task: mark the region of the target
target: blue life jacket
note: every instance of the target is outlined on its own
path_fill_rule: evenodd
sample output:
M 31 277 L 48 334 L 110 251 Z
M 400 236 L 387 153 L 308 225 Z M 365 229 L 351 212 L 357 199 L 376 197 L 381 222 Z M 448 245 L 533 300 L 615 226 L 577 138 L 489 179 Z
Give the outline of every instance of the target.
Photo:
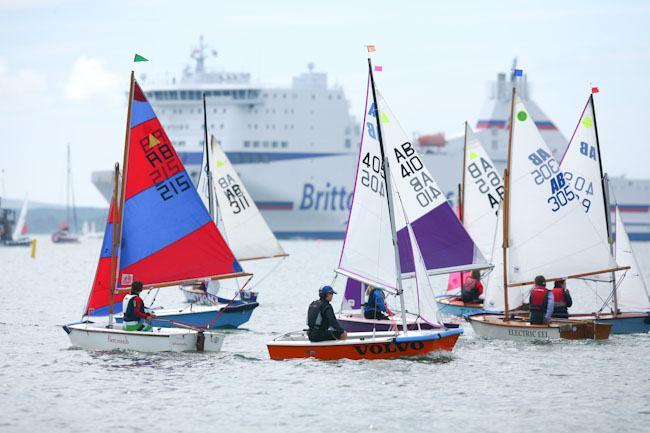
M 364 311 L 371 311 L 385 312 L 386 310 L 383 294 L 380 289 L 374 288 L 370 294 L 368 299 L 364 306 Z

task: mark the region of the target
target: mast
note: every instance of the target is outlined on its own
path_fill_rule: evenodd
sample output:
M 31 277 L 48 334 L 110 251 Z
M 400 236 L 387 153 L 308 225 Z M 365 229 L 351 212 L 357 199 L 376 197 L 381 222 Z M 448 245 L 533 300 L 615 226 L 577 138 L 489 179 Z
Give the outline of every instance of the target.
M 118 208 L 117 213 L 117 220 L 115 220 L 113 230 L 119 234 L 115 243 L 116 252 L 119 248 L 121 243 L 123 226 L 122 224 L 124 208 L 125 196 L 126 177 L 128 168 L 128 157 L 130 141 L 130 129 L 135 80 L 133 69 L 130 76 L 130 88 L 126 122 L 124 150 L 122 172 L 121 186 L 115 201 Z M 117 254 L 116 265 L 113 270 L 113 280 L 115 285 L 111 286 L 111 294 L 116 290 L 119 283 L 118 278 L 119 274 L 120 254 Z M 112 322 L 113 298 L 111 295 L 109 307 L 109 323 Z
M 213 182 L 211 170 L 209 146 L 210 146 L 208 139 L 207 112 L 206 95 L 207 94 L 203 93 L 203 101 L 204 123 L 204 137 L 206 160 L 206 171 L 208 190 L 208 196 L 209 212 L 213 221 L 215 220 L 215 211 L 213 195 Z
M 464 220 L 465 190 L 465 179 L 467 147 L 467 138 L 468 124 L 466 120 L 465 123 L 463 152 L 462 177 L 461 182 L 459 185 L 459 217 L 460 221 L 464 226 Z M 464 285 L 464 273 L 462 270 L 459 274 L 460 278 L 460 284 L 461 292 Z
M 594 123 L 594 128 L 596 139 L 596 144 L 598 157 L 599 171 L 603 194 L 603 198 L 608 242 L 612 256 L 614 255 L 614 240 L 611 231 L 611 215 L 609 199 L 609 187 L 608 176 L 603 170 L 598 131 L 597 127 L 596 114 L 593 95 L 593 92 L 590 96 L 589 101 L 591 103 Z M 614 309 L 614 316 L 618 316 L 618 304 L 616 282 L 616 276 L 614 272 L 612 272 L 612 285 Z
M 70 208 L 70 175 L 71 177 L 70 168 L 70 145 L 71 144 L 67 143 L 67 155 L 66 186 L 66 224 L 70 224 L 71 219 Z
M 510 181 L 511 157 L 512 142 L 514 118 L 514 113 L 516 90 L 514 83 L 513 83 L 511 104 L 510 123 L 508 144 L 507 157 L 507 163 L 504 175 L 504 189 L 503 212 L 503 271 L 504 303 L 504 321 L 509 321 L 508 288 L 507 255 L 507 250 L 509 246 L 508 234 L 509 222 Z
M 109 321 L 108 328 L 113 328 L 114 288 L 116 284 L 116 278 L 117 274 L 116 269 L 117 263 L 116 250 L 116 246 L 118 242 L 117 232 L 114 225 L 112 230 L 111 251 L 110 287 L 109 302 Z M 117 200 L 119 180 L 119 163 L 116 162 L 114 172 L 114 184 L 113 197 L 112 216 L 113 224 L 117 221 L 118 215 Z
M 390 179 L 390 174 L 389 161 L 385 154 L 381 129 L 381 112 L 379 108 L 376 93 L 371 59 L 368 57 L 368 63 L 373 100 L 375 108 L 375 116 L 377 123 L 378 140 L 380 145 L 381 158 L 383 162 L 383 167 L 390 221 L 392 238 L 395 255 L 395 262 L 397 282 L 397 288 L 400 301 L 400 305 L 403 325 L 403 331 L 406 336 L 407 332 L 407 323 L 402 284 L 401 267 L 399 259 L 399 253 L 394 215 L 392 196 L 392 189 Z
M 462 179 L 459 188 L 459 196 L 460 200 L 459 211 L 459 216 L 461 223 L 464 223 L 464 214 L 465 194 L 464 196 L 465 190 L 465 181 L 466 161 L 467 139 L 468 124 L 466 120 L 465 125 L 465 129 L 463 151 Z

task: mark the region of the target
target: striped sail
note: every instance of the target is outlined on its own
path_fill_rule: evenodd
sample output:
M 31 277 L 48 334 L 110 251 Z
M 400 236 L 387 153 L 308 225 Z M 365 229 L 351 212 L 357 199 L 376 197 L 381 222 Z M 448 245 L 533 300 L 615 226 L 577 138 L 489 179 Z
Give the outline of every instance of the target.
M 218 218 L 223 225 L 224 234 L 229 246 L 238 260 L 242 261 L 286 256 L 287 255 L 266 222 L 222 148 L 213 136 L 209 148 L 209 158 L 213 180 L 213 192 L 209 191 L 206 173 L 207 155 L 204 155 L 203 165 L 200 178 L 197 187 L 206 206 L 211 192 L 216 199 L 215 205 L 218 205 Z
M 203 278 L 239 274 L 242 269 L 216 227 L 162 126 L 138 84 L 134 81 L 133 98 L 131 111 L 128 153 L 124 169 L 125 183 L 123 194 L 122 225 L 122 236 L 119 254 L 119 287 L 128 287 L 133 280 L 140 280 L 146 285 L 166 285 Z
M 381 123 L 385 149 L 389 162 L 396 199 L 396 224 L 400 263 L 402 274 L 408 276 L 415 276 L 415 264 L 411 239 L 407 225 L 411 227 L 420 252 L 424 261 L 424 267 L 429 275 L 439 274 L 462 270 L 479 269 L 490 267 L 470 236 L 461 223 L 432 175 L 424 165 L 421 157 L 383 97 L 378 90 L 377 97 L 381 112 Z

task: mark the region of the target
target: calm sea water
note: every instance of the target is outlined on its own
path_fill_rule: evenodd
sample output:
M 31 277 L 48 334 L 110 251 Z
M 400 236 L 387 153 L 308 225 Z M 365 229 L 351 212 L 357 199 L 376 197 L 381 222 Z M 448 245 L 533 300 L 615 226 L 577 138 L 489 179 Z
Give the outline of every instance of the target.
M 421 358 L 378 361 L 320 361 L 312 360 L 270 361 L 264 344 L 282 332 L 303 328 L 307 304 L 315 298 L 318 286 L 331 280 L 340 249 L 340 242 L 293 241 L 283 243 L 291 257 L 260 287 L 260 305 L 245 329 L 228 332 L 221 354 L 176 354 L 96 353 L 72 348 L 60 325 L 78 319 L 92 279 L 101 241 L 89 239 L 78 245 L 55 245 L 40 237 L 36 260 L 30 259 L 28 249 L 0 249 L 0 432 L 77 432 L 100 431 L 126 432 L 145 431 L 168 432 L 278 431 L 343 432 L 353 431 L 518 432 L 572 431 L 577 432 L 648 431 L 650 423 L 650 335 L 613 336 L 609 341 L 526 344 L 478 339 L 468 327 L 452 354 Z M 633 245 L 650 281 L 650 244 Z M 160 292 L 159 303 L 169 305 L 181 303 L 181 295 L 175 288 Z M 574 293 L 574 298 L 592 295 Z

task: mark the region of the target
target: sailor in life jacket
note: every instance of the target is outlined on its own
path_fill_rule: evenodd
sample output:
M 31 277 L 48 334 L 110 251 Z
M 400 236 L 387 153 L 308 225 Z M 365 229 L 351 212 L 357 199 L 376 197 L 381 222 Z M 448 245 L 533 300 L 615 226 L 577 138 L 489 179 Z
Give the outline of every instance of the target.
M 545 324 L 549 322 L 553 312 L 554 304 L 553 291 L 547 290 L 545 277 L 541 276 L 535 276 L 535 285 L 531 291 L 530 296 L 529 309 L 530 307 L 530 324 Z
M 385 297 L 382 289 L 368 285 L 365 292 L 366 293 L 367 301 L 363 306 L 364 316 L 366 319 L 381 320 L 388 320 L 389 318 L 386 313 L 388 312 L 385 302 Z
M 152 331 L 152 326 L 146 322 L 156 317 L 156 316 L 148 311 L 139 295 L 142 290 L 142 281 L 133 281 L 130 294 L 123 299 L 123 330 L 130 331 Z
M 557 318 L 568 318 L 569 316 L 568 308 L 572 306 L 572 298 L 567 288 L 566 290 L 566 280 L 563 279 L 555 281 L 554 286 L 552 290 L 554 301 L 554 307 L 552 317 Z
M 330 303 L 335 292 L 331 286 L 324 286 L 319 289 L 319 299 L 312 302 L 309 306 L 307 315 L 308 335 L 310 341 L 315 342 L 333 340 L 346 340 L 347 334 L 338 322 L 335 316 L 333 308 Z
M 464 303 L 481 303 L 484 301 L 479 297 L 484 293 L 484 288 L 480 280 L 480 273 L 478 270 L 474 270 L 471 272 L 471 276 L 466 277 L 463 283 L 461 290 L 461 298 Z

